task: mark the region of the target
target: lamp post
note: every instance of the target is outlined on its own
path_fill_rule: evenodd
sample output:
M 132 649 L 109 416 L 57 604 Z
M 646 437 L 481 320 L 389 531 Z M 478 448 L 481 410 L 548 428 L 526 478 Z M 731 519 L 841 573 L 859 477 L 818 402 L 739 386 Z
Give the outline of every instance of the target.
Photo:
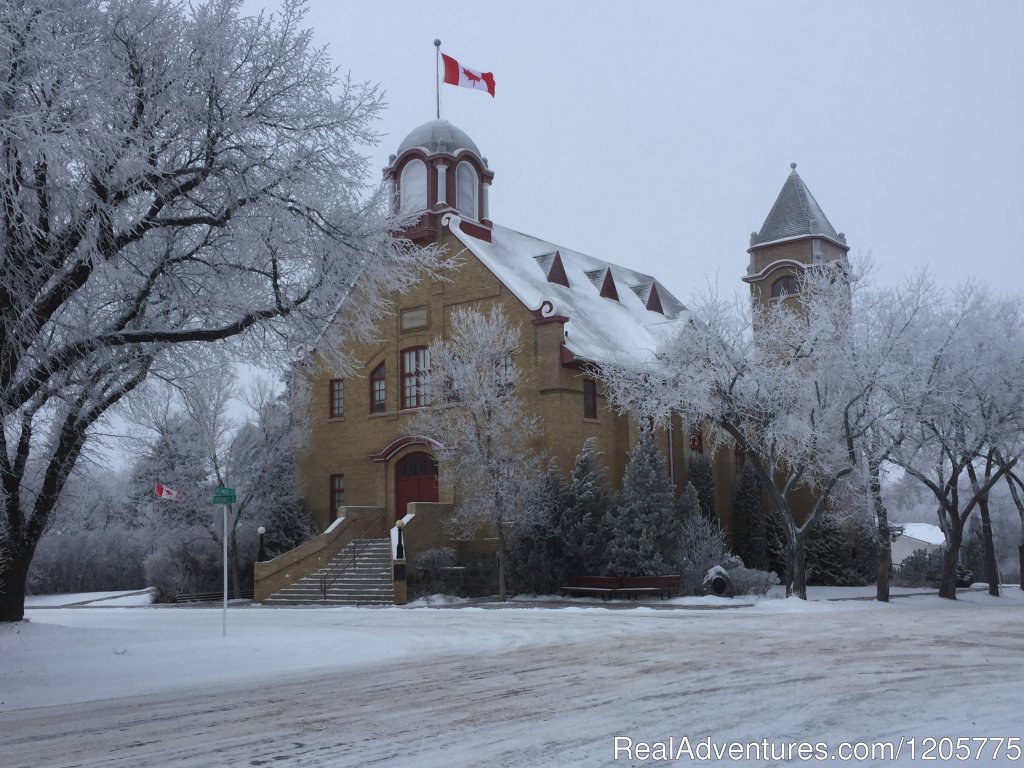
M 393 563 L 393 571 L 392 575 L 394 599 L 395 605 L 404 605 L 407 601 L 407 566 L 405 560 L 405 549 L 403 539 L 403 530 L 405 522 L 402 518 L 395 522 L 395 527 L 397 531 L 395 557 Z
M 266 561 L 266 553 L 264 547 L 264 535 L 266 532 L 266 528 L 262 525 L 258 527 L 257 531 L 259 535 L 259 546 L 257 558 L 258 563 Z

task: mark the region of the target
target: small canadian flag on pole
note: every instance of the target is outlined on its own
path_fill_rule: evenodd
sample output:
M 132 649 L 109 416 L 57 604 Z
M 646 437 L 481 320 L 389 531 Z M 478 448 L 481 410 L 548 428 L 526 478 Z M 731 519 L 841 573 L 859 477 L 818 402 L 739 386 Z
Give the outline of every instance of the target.
M 464 66 L 452 57 L 442 53 L 444 72 L 443 82 L 447 84 L 489 92 L 493 98 L 495 94 L 495 81 L 492 72 L 483 72 Z
M 175 501 L 179 501 L 183 500 L 184 496 L 182 493 L 168 487 L 157 481 L 155 488 L 155 494 L 157 498 Z

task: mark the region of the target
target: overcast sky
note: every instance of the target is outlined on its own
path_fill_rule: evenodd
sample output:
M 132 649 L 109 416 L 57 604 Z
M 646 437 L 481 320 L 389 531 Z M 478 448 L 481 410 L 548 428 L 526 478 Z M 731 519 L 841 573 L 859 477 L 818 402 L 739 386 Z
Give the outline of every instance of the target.
M 1024 270 L 1017 242 L 1024 211 L 1024 149 L 1021 138 L 1024 85 L 1024 2 L 710 2 L 646 2 L 628 10 L 622 2 L 484 2 L 457 4 L 312 0 L 309 21 L 337 64 L 357 79 L 378 82 L 388 95 L 374 165 L 381 169 L 408 131 L 435 117 L 435 39 L 464 65 L 494 73 L 497 96 L 441 85 L 441 116 L 470 134 L 495 172 L 490 208 L 494 222 L 652 274 L 683 300 L 708 277 L 731 289 L 745 271 L 750 232 L 760 228 L 793 163 L 837 230 L 845 232 L 853 254 L 870 253 L 884 282 L 891 283 L 925 265 L 946 284 L 971 276 L 1002 289 L 1020 291 Z

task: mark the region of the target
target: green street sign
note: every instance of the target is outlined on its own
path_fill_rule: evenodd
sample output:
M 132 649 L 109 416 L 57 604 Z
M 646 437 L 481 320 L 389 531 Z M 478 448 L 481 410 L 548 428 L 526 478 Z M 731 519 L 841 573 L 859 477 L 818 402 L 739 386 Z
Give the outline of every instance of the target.
M 217 504 L 232 504 L 236 502 L 236 496 L 235 489 L 223 487 L 216 487 L 212 503 Z

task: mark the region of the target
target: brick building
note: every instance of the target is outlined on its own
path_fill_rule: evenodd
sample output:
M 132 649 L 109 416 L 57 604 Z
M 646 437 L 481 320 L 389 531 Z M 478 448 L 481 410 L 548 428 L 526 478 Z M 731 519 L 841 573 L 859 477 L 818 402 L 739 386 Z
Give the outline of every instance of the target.
M 428 441 L 409 433 L 412 414 L 429 404 L 418 375 L 429 366 L 427 347 L 436 337 L 446 337 L 451 309 L 469 304 L 486 312 L 493 303 L 503 304 L 507 318 L 520 328 L 522 349 L 515 362 L 521 373 L 520 387 L 528 408 L 541 417 L 544 433 L 539 446 L 567 472 L 586 438 L 596 438 L 612 482 L 619 483 L 636 436 L 635 423 L 607 409 L 601 384 L 588 374 L 588 368 L 620 351 L 643 354 L 655 349 L 659 333 L 688 318 L 687 308 L 654 277 L 499 226 L 489 217 L 488 192 L 495 175 L 471 138 L 447 121 L 433 120 L 413 130 L 400 145 L 384 174 L 402 211 L 422 214 L 407 235 L 417 242 L 436 242 L 460 258 L 460 267 L 445 280 L 426 281 L 394 299 L 393 312 L 377 327 L 377 342 L 348 350 L 361 364 L 358 375 L 343 379 L 324 370 L 310 377 L 309 448 L 297 458 L 304 505 L 322 529 L 331 522 L 339 505 L 384 508 L 388 522 L 403 516 L 409 501 L 453 501 L 451 490 L 441 485 Z M 808 264 L 845 256 L 846 242 L 833 228 L 793 168 L 762 229 L 751 237 L 750 262 L 745 279 L 764 300 L 792 292 L 791 277 Z M 693 452 L 702 450 L 701 435 L 678 421 L 658 436 L 677 488 L 682 491 Z M 724 527 L 731 525 L 734 480 L 741 455 L 722 450 L 713 459 L 717 505 Z

